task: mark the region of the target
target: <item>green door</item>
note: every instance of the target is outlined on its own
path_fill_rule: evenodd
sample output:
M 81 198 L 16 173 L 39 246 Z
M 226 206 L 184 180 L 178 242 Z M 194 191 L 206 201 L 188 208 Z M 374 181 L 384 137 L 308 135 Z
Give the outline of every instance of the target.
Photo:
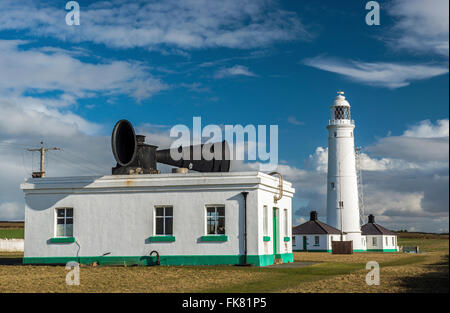
M 273 254 L 276 255 L 277 253 L 278 236 L 277 227 L 277 208 L 273 208 Z

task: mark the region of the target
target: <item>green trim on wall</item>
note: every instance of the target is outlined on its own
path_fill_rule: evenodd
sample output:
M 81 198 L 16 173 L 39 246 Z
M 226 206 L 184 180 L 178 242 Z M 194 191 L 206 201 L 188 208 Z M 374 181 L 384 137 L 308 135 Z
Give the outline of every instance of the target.
M 149 241 L 152 242 L 175 242 L 175 236 L 171 235 L 157 235 L 149 237 Z
M 398 252 L 398 250 L 396 249 L 367 249 L 367 252 Z
M 263 241 L 266 242 L 271 240 L 271 237 L 269 236 L 263 236 Z
M 208 241 L 223 242 L 228 241 L 228 236 L 226 235 L 206 235 L 201 237 L 201 241 L 205 241 L 208 242 Z
M 314 250 L 306 250 L 308 251 L 302 250 L 292 250 L 295 252 L 332 252 L 332 250 L 318 249 Z
M 156 256 L 83 256 L 79 257 L 27 257 L 23 258 L 23 264 L 65 264 L 68 262 L 73 261 L 88 265 L 97 262 L 98 265 L 156 265 Z M 245 255 L 162 255 L 160 258 L 160 265 L 229 265 L 244 264 L 245 260 Z M 265 266 L 274 264 L 275 256 L 273 255 L 247 255 L 247 262 L 255 266 Z M 277 257 L 283 259 L 283 262 L 293 262 L 293 254 L 291 253 L 277 255 Z
M 75 237 L 54 237 L 49 239 L 50 243 L 71 243 L 76 242 L 76 241 Z
M 290 237 L 284 237 L 284 242 L 289 242 L 290 241 Z

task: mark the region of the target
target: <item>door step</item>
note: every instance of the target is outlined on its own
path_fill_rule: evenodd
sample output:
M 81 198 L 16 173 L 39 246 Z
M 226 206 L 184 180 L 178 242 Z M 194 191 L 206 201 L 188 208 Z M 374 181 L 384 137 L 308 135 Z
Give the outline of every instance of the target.
M 282 258 L 276 258 L 274 264 L 283 264 L 283 262 Z

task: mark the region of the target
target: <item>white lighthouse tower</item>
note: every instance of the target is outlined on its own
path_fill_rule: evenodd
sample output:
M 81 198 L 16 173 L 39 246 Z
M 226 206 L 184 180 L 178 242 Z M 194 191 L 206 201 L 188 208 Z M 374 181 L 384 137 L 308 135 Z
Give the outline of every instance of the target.
M 328 143 L 328 160 L 327 193 L 327 224 L 328 224 L 344 232 L 346 240 L 353 240 L 353 250 L 357 251 L 366 250 L 366 245 L 364 240 L 361 235 L 357 180 L 354 141 L 354 121 L 351 119 L 350 106 L 349 102 L 345 99 L 343 92 L 339 92 L 330 107 L 331 111 L 331 118 L 327 126 L 329 132 Z

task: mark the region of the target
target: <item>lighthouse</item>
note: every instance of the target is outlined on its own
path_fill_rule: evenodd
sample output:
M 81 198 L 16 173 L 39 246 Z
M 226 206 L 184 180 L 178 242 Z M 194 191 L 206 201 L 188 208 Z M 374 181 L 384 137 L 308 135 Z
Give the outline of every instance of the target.
M 365 240 L 361 235 L 357 179 L 354 142 L 354 130 L 355 126 L 354 122 L 351 118 L 350 104 L 346 99 L 343 92 L 339 92 L 330 106 L 331 116 L 327 128 L 329 133 L 328 140 L 328 163 L 327 186 L 327 224 L 341 230 L 346 240 L 353 241 L 353 251 L 359 251 L 367 250 Z

